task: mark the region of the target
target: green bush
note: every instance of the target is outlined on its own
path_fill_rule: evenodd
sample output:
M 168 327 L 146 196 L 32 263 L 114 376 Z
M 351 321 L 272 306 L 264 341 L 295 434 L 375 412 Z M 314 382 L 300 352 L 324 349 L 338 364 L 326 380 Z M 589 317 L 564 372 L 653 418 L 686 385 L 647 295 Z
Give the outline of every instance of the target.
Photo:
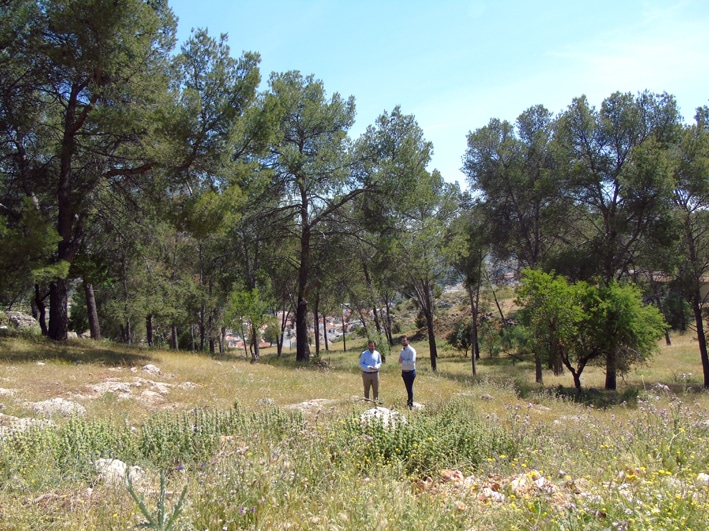
M 472 318 L 466 315 L 461 317 L 454 322 L 453 329 L 446 338 L 450 345 L 457 350 L 464 352 L 466 357 L 471 349 Z
M 137 442 L 132 432 L 124 425 L 105 420 L 88 420 L 82 417 L 75 417 L 58 426 L 35 427 L 13 433 L 0 441 L 0 469 L 3 481 L 13 477 L 18 488 L 22 485 L 39 488 L 40 484 L 58 483 L 69 478 L 76 480 L 87 480 L 94 475 L 93 461 L 100 458 L 116 458 L 128 462 L 135 462 L 139 457 Z
M 481 420 L 461 402 L 452 401 L 435 410 L 423 411 L 407 417 L 406 423 L 398 422 L 395 427 L 387 426 L 380 418 L 362 423 L 358 417 L 350 418 L 333 438 L 338 442 L 332 448 L 336 460 L 338 452 L 345 448 L 353 455 L 351 459 L 365 467 L 374 464 L 400 464 L 410 476 L 425 478 L 441 468 L 456 468 L 470 472 L 476 470 L 485 458 L 501 454 L 514 456 L 520 443 L 510 434 Z
M 93 462 L 100 458 L 112 458 L 119 459 L 125 462 L 135 462 L 139 457 L 136 441 L 129 427 L 124 424 L 119 424 L 106 420 L 88 420 L 82 417 L 73 417 L 66 423 L 58 427 L 54 436 L 48 434 L 48 440 L 51 440 L 51 450 L 54 454 L 58 470 L 63 474 L 71 473 L 84 478 L 88 478 L 94 473 Z
M 266 437 L 276 441 L 302 429 L 304 419 L 300 413 L 286 412 L 276 408 L 245 414 L 236 404 L 234 409 L 227 411 L 199 409 L 181 413 L 162 412 L 151 415 L 138 430 L 133 430 L 123 423 L 106 420 L 91 420 L 81 417 L 75 417 L 58 426 L 35 427 L 8 435 L 0 441 L 0 479 L 7 481 L 15 477 L 22 478 L 28 482 L 43 483 L 65 480 L 69 477 L 79 480 L 89 480 L 95 472 L 93 463 L 100 458 L 116 458 L 128 463 L 149 462 L 162 471 L 179 465 L 194 465 L 210 460 L 217 451 L 223 435 L 236 435 Z

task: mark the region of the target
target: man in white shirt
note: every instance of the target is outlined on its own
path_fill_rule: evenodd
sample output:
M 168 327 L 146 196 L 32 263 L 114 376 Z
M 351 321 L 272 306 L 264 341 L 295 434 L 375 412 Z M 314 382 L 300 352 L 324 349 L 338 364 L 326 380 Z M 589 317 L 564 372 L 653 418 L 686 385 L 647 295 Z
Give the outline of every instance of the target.
M 398 362 L 402 367 L 402 378 L 404 381 L 407 393 L 407 407 L 412 410 L 413 406 L 413 386 L 416 375 L 416 352 L 414 348 L 409 345 L 409 337 L 405 335 L 401 337 L 402 349 L 399 357 Z
M 378 402 L 379 380 L 379 372 L 382 362 L 381 354 L 376 349 L 376 341 L 369 340 L 368 345 L 368 349 L 363 352 L 360 357 L 359 364 L 362 370 L 362 374 L 364 389 L 364 395 L 365 399 L 369 399 L 370 391 L 370 386 L 373 392 L 373 400 Z

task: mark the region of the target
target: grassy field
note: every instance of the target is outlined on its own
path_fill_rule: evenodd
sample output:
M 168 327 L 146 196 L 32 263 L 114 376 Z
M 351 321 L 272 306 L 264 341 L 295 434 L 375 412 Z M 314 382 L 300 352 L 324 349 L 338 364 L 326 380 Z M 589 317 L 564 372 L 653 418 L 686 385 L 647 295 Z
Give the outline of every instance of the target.
M 142 523 L 156 529 L 230 530 L 235 529 L 480 529 L 705 529 L 709 516 L 709 395 L 704 391 L 696 342 L 688 335 L 675 337 L 650 364 L 625 375 L 615 393 L 603 392 L 604 372 L 588 367 L 582 377 L 584 392 L 580 399 L 571 391 L 571 376 L 546 374 L 543 388 L 534 384 L 533 364 L 505 357 L 480 359 L 478 377 L 472 377 L 471 361 L 443 348 L 436 373 L 431 372 L 426 343 L 413 344 L 419 354 L 415 401 L 422 407 L 409 412 L 394 349 L 381 374 L 380 406 L 390 410 L 394 423 L 362 420 L 362 414 L 376 405 L 363 400 L 357 361 L 365 342 L 330 346 L 319 364 L 298 365 L 288 348 L 280 359 L 268 348 L 254 365 L 241 352 L 222 356 L 152 350 L 85 341 L 56 345 L 37 338 L 0 337 L 0 529 L 131 529 Z M 124 480 L 113 481 L 96 464 L 100 458 L 115 459 L 140 468 L 133 476 L 133 497 Z

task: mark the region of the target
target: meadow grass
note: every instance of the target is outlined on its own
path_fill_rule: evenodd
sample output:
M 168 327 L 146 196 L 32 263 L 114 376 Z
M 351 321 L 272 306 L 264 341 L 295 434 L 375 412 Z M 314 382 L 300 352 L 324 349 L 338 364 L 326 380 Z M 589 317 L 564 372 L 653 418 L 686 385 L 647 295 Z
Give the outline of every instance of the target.
M 215 530 L 256 529 L 478 529 L 704 529 L 709 518 L 708 395 L 703 389 L 697 342 L 687 335 L 674 337 L 653 361 L 620 379 L 617 392 L 604 392 L 602 368 L 589 367 L 582 376 L 584 394 L 575 394 L 569 374 L 556 377 L 546 372 L 544 386 L 535 385 L 532 361 L 504 357 L 479 359 L 478 375 L 473 378 L 471 362 L 443 345 L 436 373 L 431 370 L 426 343 L 413 344 L 419 353 L 415 401 L 424 407 L 409 412 L 394 349 L 381 374 L 381 405 L 399 414 L 395 428 L 376 420 L 362 423 L 361 414 L 376 405 L 361 399 L 362 387 L 356 361 L 365 341 L 331 345 L 318 364 L 296 364 L 294 352 L 286 348 L 282 356 L 266 348 L 259 363 L 250 363 L 241 352 L 218 355 L 163 351 L 78 340 L 58 345 L 39 339 L 0 337 L 0 422 L 6 429 L 20 418 L 38 417 L 36 403 L 58 398 L 84 405 L 84 415 L 50 415 L 51 422 L 6 432 L 0 439 L 0 529 L 128 529 L 149 522 L 124 483 L 102 480 L 93 463 L 100 458 L 115 458 L 145 471 L 132 485 L 148 511 L 172 513 L 186 493 L 173 529 Z M 143 370 L 148 363 L 160 369 L 159 373 Z

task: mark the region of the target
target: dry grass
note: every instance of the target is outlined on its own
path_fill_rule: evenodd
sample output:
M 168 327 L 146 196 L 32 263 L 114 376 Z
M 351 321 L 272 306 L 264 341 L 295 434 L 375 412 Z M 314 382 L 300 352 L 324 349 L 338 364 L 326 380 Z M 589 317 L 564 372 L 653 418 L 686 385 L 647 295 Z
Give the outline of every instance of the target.
M 240 351 L 222 356 L 132 348 L 78 340 L 60 346 L 40 339 L 0 338 L 0 413 L 17 417 L 37 416 L 32 403 L 58 398 L 79 403 L 87 409 L 85 427 L 99 439 L 104 428 L 92 421 L 112 418 L 136 426 L 162 412 L 189 412 L 201 407 L 225 411 L 237 404 L 247 414 L 263 412 L 252 427 L 226 441 L 209 463 L 191 463 L 170 478 L 172 492 L 188 487 L 187 529 L 504 529 L 665 529 L 668 521 L 685 522 L 685 529 L 699 529 L 709 515 L 709 487 L 693 486 L 698 474 L 709 472 L 704 451 L 709 394 L 701 390 L 702 370 L 695 340 L 686 335 L 673 337 L 672 346 L 660 345 L 661 353 L 646 366 L 635 369 L 622 380 L 616 393 L 603 392 L 603 369 L 590 366 L 582 376 L 585 403 L 560 391 L 571 389 L 572 377 L 546 375 L 543 389 L 535 385 L 532 361 L 516 361 L 507 357 L 480 359 L 478 377 L 472 377 L 471 360 L 443 349 L 436 372 L 431 371 L 426 342 L 414 344 L 419 354 L 415 400 L 426 408 L 413 414 L 409 461 L 387 458 L 375 468 L 372 445 L 350 421 L 373 404 L 363 401 L 357 359 L 365 341 L 348 341 L 348 353 L 338 343 L 322 354 L 323 364 L 297 364 L 290 349 L 279 359 L 272 348 L 264 351 L 260 362 L 252 365 Z M 63 477 L 56 465 L 13 460 L 5 454 L 7 469 L 0 472 L 13 480 L 0 489 L 0 519 L 8 529 L 125 529 L 142 520 L 126 491 L 109 487 L 85 473 Z M 454 460 L 471 449 L 455 440 L 465 430 L 490 447 L 462 480 L 440 480 L 451 471 L 412 472 L 407 465 L 423 450 L 436 457 L 440 448 L 450 443 Z M 405 412 L 405 393 L 394 350 L 381 373 L 381 398 L 385 407 Z M 306 424 L 283 431 L 270 415 L 274 405 L 278 410 L 321 399 L 313 409 L 303 409 Z M 523 482 L 541 477 L 553 484 L 548 491 L 524 490 Z M 405 441 L 389 440 L 384 432 L 380 448 L 396 453 Z M 455 415 L 447 422 L 462 422 L 448 433 L 435 416 Z M 155 469 L 148 494 L 155 497 Z M 144 370 L 148 364 L 159 368 L 159 374 Z M 622 405 L 625 396 L 638 399 Z M 32 447 L 18 449 L 31 455 Z
M 251 364 L 240 351 L 223 356 L 132 348 L 108 344 L 97 345 L 87 340 L 78 340 L 59 346 L 39 339 L 32 342 L 0 337 L 0 388 L 7 389 L 0 397 L 5 414 L 28 413 L 24 404 L 60 397 L 69 400 L 78 400 L 97 416 L 120 411 L 132 415 L 147 409 L 186 409 L 203 406 L 227 409 L 237 401 L 246 407 L 255 407 L 266 402 L 281 406 L 317 399 L 327 399 L 346 407 L 362 394 L 357 362 L 360 349 L 365 348 L 364 341 L 348 343 L 348 352 L 343 352 L 341 343 L 333 345 L 321 354 L 326 367 L 294 363 L 295 353 L 287 348 L 279 359 L 274 348 L 264 349 L 260 363 Z M 483 383 L 487 381 L 509 382 L 535 390 L 533 365 L 528 361 L 519 362 L 506 357 L 478 360 L 478 377 L 472 377 L 471 359 L 445 352 L 437 361 L 438 372 L 431 371 L 426 341 L 413 344 L 418 352 L 418 375 L 415 388 L 417 402 L 440 402 L 464 392 L 485 394 Z M 638 367 L 619 381 L 618 394 L 630 389 L 641 390 L 661 383 L 680 393 L 700 389 L 702 382 L 702 369 L 696 342 L 689 334 L 672 336 L 672 346 L 660 345 L 661 352 L 647 365 Z M 381 373 L 381 400 L 389 407 L 402 408 L 405 403 L 405 393 L 396 359 L 396 346 Z M 582 376 L 582 387 L 602 390 L 605 378 L 602 367 L 587 367 Z M 132 385 L 130 395 L 115 393 L 97 394 L 92 387 L 107 382 L 124 382 Z M 546 389 L 571 388 L 572 382 L 569 373 L 559 376 L 546 372 L 543 379 Z M 166 384 L 161 397 L 147 393 L 153 400 L 139 398 L 154 382 Z M 149 364 L 159 367 L 161 374 L 146 373 L 142 368 Z M 696 397 L 703 401 L 704 394 L 700 393 Z M 516 392 L 510 384 L 510 394 Z

